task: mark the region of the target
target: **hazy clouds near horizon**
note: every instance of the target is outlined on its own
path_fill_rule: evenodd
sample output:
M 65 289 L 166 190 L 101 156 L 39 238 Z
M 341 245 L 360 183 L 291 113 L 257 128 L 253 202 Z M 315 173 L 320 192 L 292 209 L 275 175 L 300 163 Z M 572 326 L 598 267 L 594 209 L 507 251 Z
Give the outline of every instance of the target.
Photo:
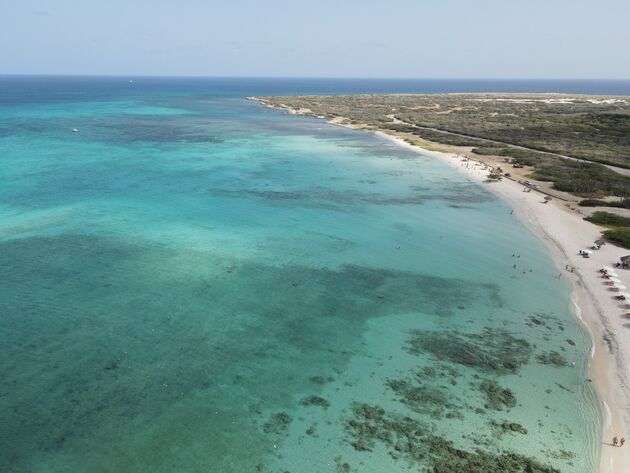
M 0 0 L 0 74 L 93 74 L 354 77 L 579 78 L 630 78 L 630 0 L 522 0 L 516 1 L 494 0 L 316 0 L 233 0 L 229 2 L 194 0 L 167 1 L 163 0 Z

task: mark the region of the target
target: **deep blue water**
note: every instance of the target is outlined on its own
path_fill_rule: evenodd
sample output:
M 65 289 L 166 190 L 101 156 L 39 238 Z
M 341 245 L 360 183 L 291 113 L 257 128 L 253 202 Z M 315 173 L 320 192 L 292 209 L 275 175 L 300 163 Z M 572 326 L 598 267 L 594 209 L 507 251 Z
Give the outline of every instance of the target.
M 390 93 L 441 93 L 464 92 L 547 92 L 613 95 L 630 95 L 630 80 L 522 80 L 388 79 L 307 79 L 219 78 L 99 77 L 30 76 L 0 76 L 0 104 L 61 101 L 72 99 L 104 100 L 114 98 L 142 96 L 164 93 L 233 96 L 262 95 L 321 94 Z
M 569 472 L 592 471 L 599 455 L 601 415 L 593 390 L 585 379 L 591 341 L 570 311 L 569 286 L 551 265 L 547 251 L 488 190 L 441 163 L 366 133 L 335 127 L 313 118 L 289 116 L 244 99 L 250 95 L 291 93 L 426 92 L 533 89 L 619 93 L 624 83 L 584 83 L 294 80 L 0 77 L 0 471 L 10 473 L 95 473 L 390 472 L 419 471 L 448 460 L 448 444 L 471 453 L 479 449 L 493 456 L 509 450 Z M 504 422 L 517 422 L 528 432 L 501 429 Z

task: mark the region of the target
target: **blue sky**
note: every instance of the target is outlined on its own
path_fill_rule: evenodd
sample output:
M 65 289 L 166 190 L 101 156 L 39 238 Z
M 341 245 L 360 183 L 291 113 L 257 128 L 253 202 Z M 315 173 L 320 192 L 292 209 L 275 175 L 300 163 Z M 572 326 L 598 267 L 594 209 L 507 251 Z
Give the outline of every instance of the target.
M 630 0 L 344 0 L 257 0 L 177 0 L 0 0 L 0 73 L 246 76 L 471 78 L 630 78 Z

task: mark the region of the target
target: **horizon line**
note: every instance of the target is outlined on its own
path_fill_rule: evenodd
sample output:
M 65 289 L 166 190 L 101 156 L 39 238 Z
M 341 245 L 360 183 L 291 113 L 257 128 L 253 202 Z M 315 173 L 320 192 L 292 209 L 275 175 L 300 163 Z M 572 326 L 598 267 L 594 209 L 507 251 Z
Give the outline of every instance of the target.
M 596 81 L 629 82 L 630 78 L 573 78 L 569 77 L 561 78 L 550 78 L 538 77 L 534 78 L 512 77 L 374 77 L 352 76 L 288 76 L 272 75 L 268 76 L 260 75 L 162 75 L 124 74 L 99 74 L 51 73 L 0 73 L 0 77 L 59 77 L 94 78 L 171 78 L 194 79 L 268 79 L 291 80 L 392 80 L 415 81 L 429 80 L 460 81 L 469 81 L 473 80 L 486 81 Z

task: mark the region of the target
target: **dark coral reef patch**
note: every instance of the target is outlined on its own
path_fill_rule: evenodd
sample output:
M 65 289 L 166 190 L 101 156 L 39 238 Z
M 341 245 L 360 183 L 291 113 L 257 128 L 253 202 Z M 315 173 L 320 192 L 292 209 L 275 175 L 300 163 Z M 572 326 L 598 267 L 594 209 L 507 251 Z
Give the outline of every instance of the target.
M 460 473 L 464 472 L 487 473 L 560 473 L 557 469 L 540 463 L 534 459 L 508 451 L 493 452 L 480 449 L 469 451 L 458 448 L 449 440 L 432 434 L 429 427 L 409 417 L 387 412 L 381 407 L 358 403 L 353 406 L 352 416 L 347 422 L 348 440 L 357 451 L 371 451 L 378 444 L 385 446 L 392 457 L 403 458 L 414 463 L 428 467 L 431 473 Z
M 495 329 L 486 327 L 481 333 L 440 332 L 428 331 L 413 331 L 408 344 L 408 351 L 413 354 L 429 353 L 438 359 L 480 370 L 497 374 L 517 373 L 520 367 L 529 362 L 533 348 L 525 339 L 516 337 L 506 330 Z

